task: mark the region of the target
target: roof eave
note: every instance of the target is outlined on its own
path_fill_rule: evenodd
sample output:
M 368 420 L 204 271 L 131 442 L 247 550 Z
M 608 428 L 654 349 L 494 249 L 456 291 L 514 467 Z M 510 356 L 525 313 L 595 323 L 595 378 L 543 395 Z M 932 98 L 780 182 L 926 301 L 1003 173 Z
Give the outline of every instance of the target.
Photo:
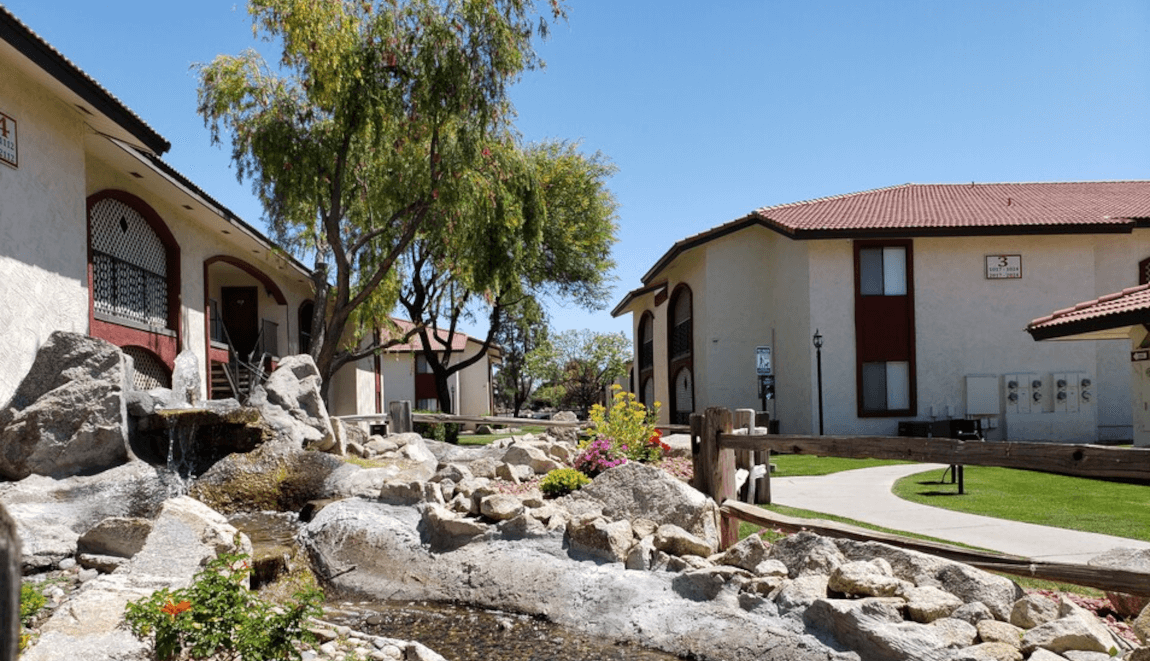
M 1078 340 L 1123 339 L 1128 338 L 1129 329 L 1135 326 L 1150 324 L 1150 309 L 1138 309 L 1107 315 L 1034 327 L 1025 328 L 1035 341 L 1052 340 Z
M 171 144 L 124 105 L 96 84 L 91 78 L 69 62 L 45 41 L 32 32 L 4 7 L 0 6 L 0 39 L 8 43 L 44 71 L 118 125 L 140 140 L 147 148 L 160 155 L 170 149 Z

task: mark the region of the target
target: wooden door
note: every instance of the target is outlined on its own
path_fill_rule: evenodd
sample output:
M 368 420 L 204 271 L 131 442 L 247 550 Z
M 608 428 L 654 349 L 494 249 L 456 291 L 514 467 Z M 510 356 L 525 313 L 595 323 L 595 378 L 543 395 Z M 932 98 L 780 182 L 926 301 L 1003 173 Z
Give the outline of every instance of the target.
M 245 359 L 255 348 L 259 333 L 258 290 L 256 287 L 222 287 L 221 293 L 222 303 L 221 316 L 228 335 L 234 348 Z

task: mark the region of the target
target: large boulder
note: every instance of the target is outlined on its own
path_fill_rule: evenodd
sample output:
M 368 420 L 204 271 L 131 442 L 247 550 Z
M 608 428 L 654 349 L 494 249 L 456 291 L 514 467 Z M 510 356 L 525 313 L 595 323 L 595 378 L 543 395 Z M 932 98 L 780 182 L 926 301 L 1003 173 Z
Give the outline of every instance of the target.
M 109 517 L 131 517 L 154 518 L 162 503 L 178 488 L 164 471 L 139 461 L 132 462 L 91 476 L 77 476 L 60 480 L 34 475 L 17 482 L 0 484 L 0 500 L 15 520 L 22 540 L 22 561 L 26 570 L 43 570 L 55 567 L 62 559 L 76 555 L 79 537 Z
M 128 360 L 118 348 L 105 341 L 73 333 L 57 331 L 42 345 L 30 369 L 5 407 L 0 410 L 0 476 L 10 480 L 20 480 L 34 474 L 62 478 L 83 473 L 88 474 L 125 463 L 131 456 L 128 440 L 127 414 L 124 394 L 127 389 Z
M 124 625 L 125 604 L 148 596 L 157 589 L 186 587 L 207 561 L 223 552 L 251 552 L 250 543 L 220 515 L 199 502 L 185 496 L 165 502 L 142 548 L 133 558 L 114 573 L 101 576 L 87 583 L 65 608 L 58 609 L 41 628 L 40 638 L 21 657 L 22 661 L 52 661 L 67 658 L 101 661 L 145 660 L 150 658 L 150 645 L 135 638 Z M 237 548 L 234 543 L 238 538 L 241 545 Z
M 248 403 L 259 408 L 266 422 L 298 447 L 312 446 L 325 451 L 333 447 L 336 439 L 326 406 L 321 395 L 322 378 L 312 358 L 308 354 L 284 357 L 262 387 L 256 388 Z
M 804 621 L 813 628 L 831 633 L 839 641 L 868 661 L 942 661 L 950 657 L 942 631 L 928 625 L 904 621 L 901 614 L 901 600 L 896 598 L 879 598 L 870 597 L 856 600 L 822 599 L 816 601 L 804 613 Z
M 637 462 L 630 462 L 603 472 L 588 485 L 565 498 L 573 502 L 591 501 L 602 505 L 602 513 L 611 520 L 646 518 L 665 524 L 673 524 L 701 539 L 713 548 L 717 547 L 718 509 L 713 500 L 662 470 Z
M 332 488 L 329 479 L 338 470 L 346 465 L 339 457 L 321 452 L 307 452 L 294 447 L 294 443 L 268 442 L 249 453 L 230 455 L 216 463 L 193 483 L 189 493 L 218 511 L 225 513 L 264 511 L 300 511 L 307 502 L 328 497 Z
M 536 615 L 608 640 L 625 641 L 671 652 L 682 657 L 734 661 L 821 661 L 857 659 L 854 655 L 838 655 L 789 621 L 745 611 L 734 603 L 695 601 L 678 595 L 673 585 L 678 574 L 660 571 L 630 571 L 617 562 L 602 564 L 571 559 L 563 531 L 513 540 L 491 539 L 478 529 L 459 531 L 468 543 L 449 545 L 451 550 L 436 553 L 437 544 L 428 542 L 428 525 L 418 508 L 392 506 L 360 499 L 347 499 L 328 505 L 301 531 L 300 538 L 321 576 L 328 576 L 334 590 L 376 599 L 460 601 L 478 606 Z M 453 518 L 440 510 L 435 528 Z
M 1116 548 L 1088 560 L 1087 564 L 1091 566 L 1145 573 L 1150 573 L 1150 549 Z M 1136 618 L 1150 602 L 1150 598 L 1113 591 L 1107 591 L 1106 595 L 1115 611 L 1123 618 Z

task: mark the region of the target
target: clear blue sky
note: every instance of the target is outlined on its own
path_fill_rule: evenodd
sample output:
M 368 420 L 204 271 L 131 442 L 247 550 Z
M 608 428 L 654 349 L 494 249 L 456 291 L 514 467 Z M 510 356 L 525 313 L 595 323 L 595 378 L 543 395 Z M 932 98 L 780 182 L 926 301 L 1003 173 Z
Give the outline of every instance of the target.
M 608 310 L 675 241 L 765 206 L 906 183 L 1150 179 L 1150 3 L 1140 0 L 936 2 L 770 1 L 595 0 L 570 4 L 568 17 L 539 48 L 547 69 L 528 73 L 512 92 L 519 114 L 518 126 L 528 140 L 569 139 L 609 156 L 620 168 L 610 185 L 620 203 L 617 281 Z M 189 66 L 254 45 L 244 4 L 214 0 L 191 2 L 10 0 L 8 8 L 174 143 L 166 160 L 246 220 L 259 225 L 262 212 L 246 184 L 236 183 L 227 148 L 213 147 L 195 109 L 195 78 Z M 630 332 L 630 319 L 552 306 L 554 327 Z

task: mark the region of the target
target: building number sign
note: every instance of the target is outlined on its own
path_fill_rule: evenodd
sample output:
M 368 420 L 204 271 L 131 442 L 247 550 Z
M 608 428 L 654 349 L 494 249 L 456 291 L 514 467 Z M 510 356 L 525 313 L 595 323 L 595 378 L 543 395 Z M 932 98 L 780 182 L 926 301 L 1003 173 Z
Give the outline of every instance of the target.
M 1022 272 L 1021 255 L 1017 254 L 1011 255 L 987 255 L 985 266 L 986 279 L 1022 279 Z
M 17 130 L 17 124 L 15 119 L 1 112 L 0 113 L 0 161 L 15 168 L 18 167 Z

